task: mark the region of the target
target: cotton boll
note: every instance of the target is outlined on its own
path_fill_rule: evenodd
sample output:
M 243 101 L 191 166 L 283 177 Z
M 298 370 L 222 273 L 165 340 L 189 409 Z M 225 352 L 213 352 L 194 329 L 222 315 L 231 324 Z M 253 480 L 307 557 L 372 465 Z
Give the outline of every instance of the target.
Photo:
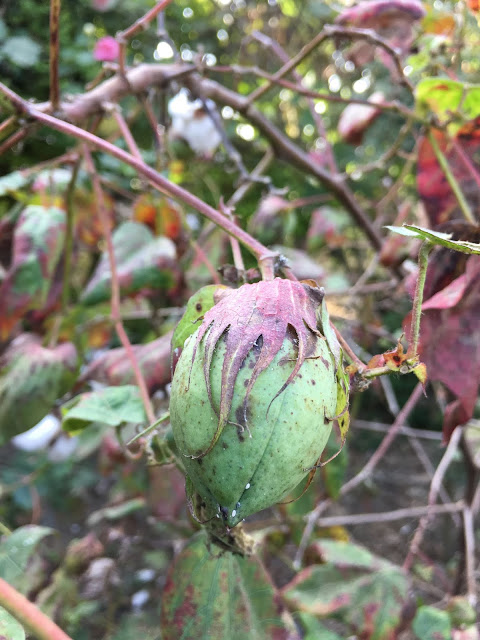
M 60 420 L 52 414 L 47 414 L 42 420 L 29 430 L 14 437 L 11 441 L 14 446 L 22 451 L 31 452 L 45 449 L 60 430 Z
M 179 93 L 170 100 L 168 107 L 168 111 L 172 119 L 169 135 L 170 139 L 176 139 L 180 138 L 186 141 L 194 152 L 199 155 L 206 155 L 211 156 L 221 141 L 221 136 L 209 115 L 204 111 L 202 102 L 198 99 L 191 101 L 188 93 L 184 88 Z M 211 105 L 214 106 L 212 102 L 208 101 Z

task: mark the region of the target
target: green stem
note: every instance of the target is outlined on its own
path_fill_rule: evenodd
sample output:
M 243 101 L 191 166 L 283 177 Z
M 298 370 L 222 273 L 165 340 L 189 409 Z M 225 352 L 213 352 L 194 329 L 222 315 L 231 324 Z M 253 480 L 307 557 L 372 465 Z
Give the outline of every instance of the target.
M 409 351 L 412 356 L 417 356 L 420 331 L 421 311 L 423 300 L 424 289 L 428 265 L 428 257 L 435 245 L 426 240 L 421 246 L 419 253 L 418 261 L 419 269 L 415 291 L 412 312 L 412 322 L 411 327 Z
M 431 145 L 437 160 L 455 196 L 462 212 L 466 220 L 472 224 L 477 224 L 475 217 L 462 191 L 458 182 L 452 172 L 447 159 L 440 148 L 430 128 L 426 135 Z
M 65 314 L 69 302 L 70 294 L 70 288 L 71 270 L 73 246 L 74 216 L 73 196 L 74 198 L 75 187 L 81 163 L 81 157 L 77 161 L 74 165 L 66 196 L 67 216 L 67 221 L 65 245 L 64 268 L 62 291 L 62 313 Z
M 158 419 L 143 430 L 132 438 L 127 444 L 128 447 L 139 439 L 147 435 L 155 429 L 158 425 L 170 418 L 170 412 L 167 412 Z

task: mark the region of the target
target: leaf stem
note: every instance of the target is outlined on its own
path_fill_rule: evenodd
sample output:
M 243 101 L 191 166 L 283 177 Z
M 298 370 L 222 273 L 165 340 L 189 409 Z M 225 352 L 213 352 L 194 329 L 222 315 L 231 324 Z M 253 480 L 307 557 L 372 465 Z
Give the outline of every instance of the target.
M 461 189 L 459 184 L 454 175 L 444 154 L 440 148 L 438 143 L 431 129 L 429 129 L 426 134 L 427 138 L 431 145 L 437 160 L 457 200 L 461 210 L 466 220 L 472 224 L 477 224 L 475 217 Z
M 415 291 L 412 312 L 412 319 L 409 350 L 412 356 L 417 356 L 420 331 L 421 312 L 423 300 L 424 289 L 428 265 L 428 257 L 434 246 L 431 242 L 426 241 L 421 244 L 418 260 L 419 269 Z
M 33 633 L 38 640 L 73 640 L 63 631 L 49 618 L 25 597 L 0 577 L 0 605 Z

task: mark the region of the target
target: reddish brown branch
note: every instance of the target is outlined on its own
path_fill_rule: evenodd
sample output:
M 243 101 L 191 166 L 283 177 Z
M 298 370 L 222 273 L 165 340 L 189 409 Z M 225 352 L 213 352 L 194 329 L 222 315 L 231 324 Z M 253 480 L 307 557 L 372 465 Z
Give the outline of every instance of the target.
M 19 621 L 23 625 L 30 630 L 38 640 L 73 640 L 64 632 L 48 617 L 26 598 L 0 577 L 0 605 Z
M 59 79 L 59 23 L 61 4 L 61 0 L 51 0 L 50 5 L 50 90 L 50 101 L 53 112 L 57 110 L 60 102 Z

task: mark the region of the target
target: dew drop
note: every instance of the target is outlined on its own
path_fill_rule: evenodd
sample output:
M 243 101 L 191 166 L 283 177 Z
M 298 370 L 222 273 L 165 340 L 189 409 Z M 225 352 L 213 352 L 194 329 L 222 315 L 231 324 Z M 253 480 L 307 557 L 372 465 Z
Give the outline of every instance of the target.
M 250 487 L 251 486 L 250 483 L 247 483 L 247 486 L 246 484 L 245 488 L 247 491 Z
M 237 512 L 236 512 L 235 508 L 234 510 L 232 510 L 231 516 L 234 517 L 235 517 Z

